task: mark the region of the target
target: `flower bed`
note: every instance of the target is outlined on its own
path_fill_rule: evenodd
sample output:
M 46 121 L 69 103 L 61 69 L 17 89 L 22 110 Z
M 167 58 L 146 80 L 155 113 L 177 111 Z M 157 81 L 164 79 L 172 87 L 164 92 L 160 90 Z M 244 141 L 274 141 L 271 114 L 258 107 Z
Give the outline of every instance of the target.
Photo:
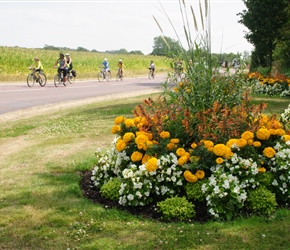
M 219 141 L 214 136 L 212 140 L 206 139 L 196 140 L 197 136 L 191 136 L 191 140 L 177 137 L 167 130 L 157 130 L 160 121 L 154 121 L 154 117 L 150 117 L 143 112 L 144 116 L 137 116 L 133 118 L 127 118 L 122 116 L 115 118 L 115 124 L 112 129 L 112 133 L 116 135 L 113 148 L 104 154 L 101 154 L 99 149 L 96 153 L 98 160 L 92 171 L 92 179 L 96 187 L 100 189 L 102 193 L 109 193 L 106 198 L 117 199 L 121 206 L 145 206 L 158 200 L 157 207 L 162 214 L 162 202 L 184 196 L 189 203 L 194 205 L 201 202 L 205 204 L 209 215 L 216 219 L 232 219 L 242 211 L 258 214 L 264 216 L 271 216 L 279 205 L 288 203 L 290 198 L 290 134 L 283 129 L 283 124 L 274 117 L 260 116 L 251 122 L 251 130 L 242 131 L 239 136 Z M 175 213 L 176 219 L 183 219 L 187 218 Z M 181 201 L 175 200 L 176 207 Z M 261 200 L 256 204 L 258 196 Z M 164 125 L 167 118 L 163 117 Z M 192 215 L 194 219 L 194 213 L 187 213 Z M 109 183 L 109 187 L 103 187 Z

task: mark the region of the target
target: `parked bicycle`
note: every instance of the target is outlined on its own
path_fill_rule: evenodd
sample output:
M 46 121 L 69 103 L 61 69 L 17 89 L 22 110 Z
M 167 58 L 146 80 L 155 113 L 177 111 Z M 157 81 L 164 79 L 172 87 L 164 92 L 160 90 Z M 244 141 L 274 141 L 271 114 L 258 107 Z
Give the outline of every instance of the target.
M 111 79 L 111 72 L 109 71 L 105 71 L 102 67 L 98 67 L 100 68 L 100 72 L 98 74 L 98 79 L 100 82 L 104 80 L 110 81 Z
M 155 71 L 151 68 L 149 68 L 148 78 L 150 79 L 154 79 L 155 75 Z
M 66 86 L 66 82 L 65 84 L 64 81 L 63 71 L 61 71 L 55 75 L 54 79 L 54 83 L 55 87 L 57 87 L 61 85 L 62 83 L 65 87 Z M 74 73 L 71 71 L 69 71 L 67 75 L 67 79 L 70 84 L 73 84 L 75 81 L 75 77 L 76 77 Z
M 121 80 L 122 81 L 124 77 L 122 68 L 119 68 L 116 76 L 116 81 L 117 81 Z
M 36 82 L 39 83 L 40 86 L 43 87 L 46 85 L 47 79 L 45 74 L 43 72 L 40 78 L 39 73 L 38 71 L 35 71 L 35 68 L 29 68 L 31 71 L 32 72 L 28 74 L 27 79 L 27 85 L 30 87 L 34 86 L 35 81 Z

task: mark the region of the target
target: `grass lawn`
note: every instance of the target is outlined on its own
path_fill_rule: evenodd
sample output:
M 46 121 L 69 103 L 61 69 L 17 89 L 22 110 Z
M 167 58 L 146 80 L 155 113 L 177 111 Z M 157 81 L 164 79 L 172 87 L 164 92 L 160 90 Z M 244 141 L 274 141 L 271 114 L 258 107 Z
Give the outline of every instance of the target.
M 87 200 L 83 196 L 79 186 L 82 171 L 91 169 L 95 161 L 94 154 L 97 148 L 104 150 L 110 148 L 113 137 L 111 130 L 115 118 L 120 115 L 131 116 L 131 110 L 149 95 L 110 102 L 100 102 L 19 120 L 0 122 L 0 231 L 0 249 L 98 249 L 102 250 L 129 249 L 133 250 L 140 249 L 156 250 L 163 249 L 196 249 L 200 250 L 211 249 L 239 249 L 268 250 L 273 249 L 290 250 L 290 209 L 280 209 L 273 219 L 268 219 L 256 217 L 246 218 L 240 218 L 231 222 L 183 223 L 165 223 L 134 216 L 125 212 L 114 209 L 106 209 Z M 282 113 L 289 103 L 289 99 L 255 97 L 253 103 L 268 102 L 269 106 L 264 112 Z

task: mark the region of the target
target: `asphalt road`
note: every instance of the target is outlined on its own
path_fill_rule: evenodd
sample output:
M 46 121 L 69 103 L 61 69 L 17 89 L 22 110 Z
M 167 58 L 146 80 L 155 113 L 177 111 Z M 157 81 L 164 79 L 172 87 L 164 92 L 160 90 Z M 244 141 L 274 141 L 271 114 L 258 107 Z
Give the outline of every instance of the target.
M 162 90 L 162 83 L 164 80 L 164 76 L 156 75 L 155 79 L 151 80 L 146 77 L 142 77 L 127 79 L 126 78 L 122 81 L 117 81 L 113 79 L 109 82 L 105 81 L 100 83 L 98 80 L 80 80 L 76 79 L 75 83 L 66 86 L 55 87 L 53 82 L 47 82 L 46 87 L 40 87 L 37 83 L 32 87 L 28 87 L 25 81 L 22 83 L 4 83 L 0 84 L 0 115 L 15 111 L 27 109 L 34 107 L 50 104 L 55 104 L 70 101 L 81 100 L 89 98 L 94 98 L 96 97 L 130 93 L 134 95 L 135 92 L 137 95 L 143 91 L 153 91 Z

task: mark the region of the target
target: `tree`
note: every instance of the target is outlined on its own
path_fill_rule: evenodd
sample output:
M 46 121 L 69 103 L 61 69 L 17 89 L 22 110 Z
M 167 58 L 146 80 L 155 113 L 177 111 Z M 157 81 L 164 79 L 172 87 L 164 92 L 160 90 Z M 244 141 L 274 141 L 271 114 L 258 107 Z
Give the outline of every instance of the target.
M 154 40 L 153 50 L 151 53 L 152 55 L 165 56 L 173 57 L 181 53 L 182 48 L 178 41 L 166 36 L 157 36 L 159 37 L 155 37 Z
M 282 26 L 286 23 L 287 19 L 286 9 L 288 5 L 288 0 L 242 0 L 248 9 L 241 12 L 237 14 L 241 18 L 239 22 L 247 27 L 250 31 L 245 33 L 245 37 L 248 41 L 254 45 L 255 49 L 252 55 L 252 62 L 254 69 L 258 66 L 267 67 L 272 68 L 273 56 L 273 52 L 275 48 L 276 44 L 279 40 L 281 36 L 280 30 Z

